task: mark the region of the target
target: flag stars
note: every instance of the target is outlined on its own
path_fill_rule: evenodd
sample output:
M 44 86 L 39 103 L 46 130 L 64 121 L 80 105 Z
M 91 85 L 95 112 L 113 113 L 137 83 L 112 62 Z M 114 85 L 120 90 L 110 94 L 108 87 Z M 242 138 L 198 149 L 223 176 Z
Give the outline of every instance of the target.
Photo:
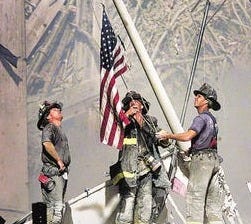
M 117 40 L 115 36 L 114 32 L 108 19 L 106 14 L 104 12 L 103 17 L 103 21 L 101 35 L 101 54 L 100 52 L 101 63 L 103 67 L 110 70 L 112 67 L 112 66 L 114 59 L 113 55 L 113 51 L 115 47 L 117 42 L 116 42 Z

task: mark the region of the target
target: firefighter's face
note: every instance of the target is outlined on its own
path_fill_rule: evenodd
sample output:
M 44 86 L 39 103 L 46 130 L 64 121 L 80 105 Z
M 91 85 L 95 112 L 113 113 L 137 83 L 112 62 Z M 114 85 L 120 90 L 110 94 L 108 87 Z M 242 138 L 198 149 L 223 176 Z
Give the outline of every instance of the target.
M 199 107 L 203 106 L 208 103 L 207 99 L 202 95 L 201 94 L 197 94 L 194 99 L 194 104 L 195 108 L 199 108 Z
M 47 118 L 54 120 L 60 120 L 60 122 L 63 118 L 63 116 L 61 112 L 61 109 L 57 108 L 52 108 L 50 111 L 50 112 Z
M 142 111 L 143 107 L 142 103 L 140 101 L 136 100 L 132 100 L 130 103 L 130 107 L 134 108 L 135 109 L 140 112 Z

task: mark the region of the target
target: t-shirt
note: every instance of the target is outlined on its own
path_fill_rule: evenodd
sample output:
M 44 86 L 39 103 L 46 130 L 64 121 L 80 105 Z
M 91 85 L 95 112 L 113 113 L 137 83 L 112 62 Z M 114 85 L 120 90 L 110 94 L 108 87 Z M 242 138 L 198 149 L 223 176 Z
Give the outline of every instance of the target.
M 200 150 L 209 148 L 210 147 L 211 139 L 212 141 L 213 137 L 216 137 L 216 133 L 218 132 L 217 125 L 210 116 L 210 115 L 213 116 L 210 112 L 204 112 L 195 117 L 193 121 L 191 126 L 190 126 L 189 130 L 193 130 L 197 133 L 196 137 L 192 139 L 191 144 L 191 148 L 196 150 Z
M 47 142 L 52 142 L 59 156 L 66 166 L 70 165 L 71 159 L 68 143 L 68 140 L 65 134 L 60 126 L 59 127 L 53 124 L 49 123 L 43 128 L 42 135 L 42 143 Z M 52 156 L 49 155 L 44 146 L 41 147 L 43 147 L 42 152 L 42 162 L 46 163 L 55 164 L 56 166 L 56 161 L 54 160 Z

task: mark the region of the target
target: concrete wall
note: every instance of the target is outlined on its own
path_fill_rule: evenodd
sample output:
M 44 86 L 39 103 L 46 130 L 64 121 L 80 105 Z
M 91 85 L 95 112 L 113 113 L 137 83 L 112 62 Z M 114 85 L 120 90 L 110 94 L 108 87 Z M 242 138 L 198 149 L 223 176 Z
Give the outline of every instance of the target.
M 1 106 L 0 115 L 0 165 L 1 169 L 0 176 L 0 214 L 6 219 L 13 220 L 21 215 L 26 213 L 28 209 L 28 200 L 27 155 L 27 136 L 26 101 L 26 66 L 23 60 L 18 60 L 17 69 L 4 60 L 1 60 L 0 65 L 0 102 Z M 0 19 L 1 23 L 0 30 L 0 43 L 9 49 L 14 54 L 17 56 L 25 56 L 24 33 L 24 24 L 23 1 L 18 1 L 12 0 L 8 1 L 0 0 Z

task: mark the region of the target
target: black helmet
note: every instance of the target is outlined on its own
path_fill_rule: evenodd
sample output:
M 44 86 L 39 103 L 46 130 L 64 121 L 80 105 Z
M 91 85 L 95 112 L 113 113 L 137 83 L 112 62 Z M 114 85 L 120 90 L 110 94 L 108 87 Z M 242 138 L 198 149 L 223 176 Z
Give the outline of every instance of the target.
M 214 111 L 220 110 L 221 106 L 217 100 L 217 95 L 216 91 L 209 85 L 210 84 L 204 83 L 200 88 L 199 90 L 194 90 L 194 93 L 195 95 L 200 94 L 202 95 L 207 99 L 211 101 L 210 107 L 214 110 L 216 110 Z
M 150 103 L 138 93 L 135 91 L 131 91 L 127 92 L 123 100 L 122 99 L 123 107 L 122 109 L 126 111 L 128 110 L 130 106 L 130 102 L 133 100 L 137 100 L 140 101 L 143 106 L 142 113 L 145 114 L 148 112 L 150 105 Z
M 44 101 L 43 104 L 40 105 L 38 116 L 37 128 L 40 130 L 42 130 L 48 122 L 46 118 L 48 115 L 50 111 L 50 109 L 55 108 L 57 108 L 62 109 L 63 105 L 61 102 L 57 102 L 55 101 L 51 103 L 47 101 Z

